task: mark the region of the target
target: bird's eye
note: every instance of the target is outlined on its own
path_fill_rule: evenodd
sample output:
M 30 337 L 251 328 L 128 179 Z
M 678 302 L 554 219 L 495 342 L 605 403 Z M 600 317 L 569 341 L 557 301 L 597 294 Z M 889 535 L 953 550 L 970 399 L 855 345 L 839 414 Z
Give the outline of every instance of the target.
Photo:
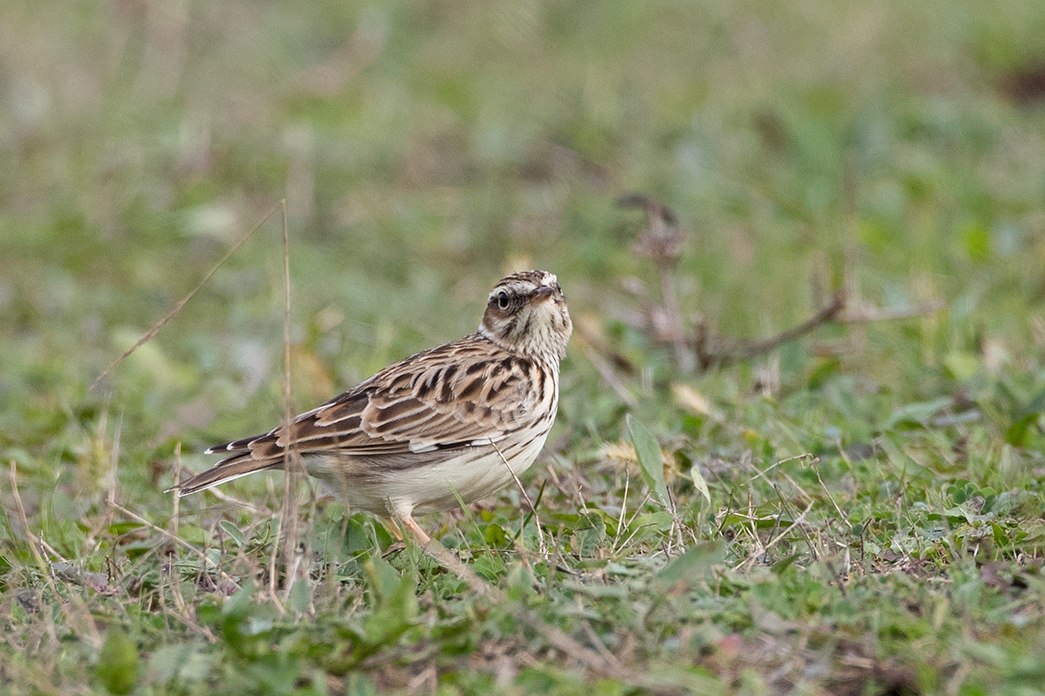
M 510 301 L 507 293 L 502 291 L 497 295 L 497 301 L 498 309 L 505 310 L 509 309 Z

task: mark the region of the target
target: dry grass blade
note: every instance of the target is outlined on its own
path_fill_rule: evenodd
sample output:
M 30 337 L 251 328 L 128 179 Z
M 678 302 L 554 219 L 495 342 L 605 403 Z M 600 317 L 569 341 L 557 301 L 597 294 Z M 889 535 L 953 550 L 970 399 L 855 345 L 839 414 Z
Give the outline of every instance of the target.
M 12 458 L 9 462 L 9 475 L 11 486 L 11 490 L 19 520 L 25 532 L 30 550 L 54 597 L 70 625 L 78 625 L 65 603 L 61 601 L 61 597 L 51 575 L 52 570 L 40 553 L 38 546 L 38 540 L 31 530 L 20 495 L 17 479 L 17 462 Z M 73 594 L 73 602 L 84 617 L 84 621 L 78 622 L 81 633 L 94 648 L 99 649 L 102 644 L 101 638 L 93 622 L 90 618 L 90 613 L 80 600 Z M 49 628 L 52 639 L 57 640 L 52 624 Z
M 289 237 L 287 219 L 286 200 L 282 199 L 279 204 L 282 211 L 282 237 L 284 276 L 284 323 L 283 346 L 284 368 L 283 393 L 284 399 L 284 422 L 287 427 L 288 441 L 283 451 L 284 491 L 277 531 L 269 561 L 269 593 L 282 612 L 282 603 L 277 600 L 277 580 L 276 565 L 279 557 L 278 546 L 282 537 L 284 541 L 283 554 L 283 568 L 288 592 L 293 583 L 293 579 L 288 571 L 296 572 L 298 565 L 295 555 L 298 545 L 298 531 L 296 505 L 296 470 L 298 458 L 293 455 L 292 430 L 288 427 L 292 421 L 291 384 L 290 303 Z
M 92 390 L 124 360 L 152 338 L 177 315 L 192 298 L 228 260 L 280 207 L 283 203 L 279 203 L 267 212 L 264 216 L 249 232 L 239 239 L 219 261 L 208 271 L 200 282 L 184 297 L 179 301 L 171 311 L 148 331 L 130 348 L 108 366 L 92 383 L 88 390 Z
M 542 556 L 548 561 L 548 552 L 544 536 L 535 506 L 522 483 L 512 468 L 495 442 L 491 442 L 503 464 L 507 469 L 530 510 L 534 513 L 534 520 L 537 530 L 539 542 L 539 550 Z M 523 517 L 525 520 L 525 513 Z
M 681 247 L 684 237 L 678 225 L 678 218 L 672 209 L 644 194 L 632 193 L 618 199 L 618 206 L 625 208 L 639 208 L 645 211 L 648 217 L 648 227 L 639 236 L 634 246 L 635 253 L 654 261 L 660 277 L 661 295 L 668 339 L 672 346 L 677 364 L 683 372 L 693 371 L 693 356 L 686 344 L 685 330 L 676 288 L 675 270 L 681 253 Z
M 805 336 L 826 323 L 837 320 L 846 308 L 847 297 L 845 291 L 837 291 L 830 303 L 804 322 L 763 340 L 748 342 L 735 342 L 731 345 L 724 339 L 709 336 L 704 326 L 690 342 L 696 354 L 701 368 L 706 369 L 713 366 L 723 367 L 732 363 L 750 359 L 759 355 L 770 352 L 785 344 Z
M 173 542 L 187 549 L 202 560 L 206 564 L 212 567 L 223 579 L 235 586 L 236 590 L 240 588 L 239 583 L 221 569 L 219 565 L 207 556 L 193 545 L 174 535 L 170 532 L 152 523 L 117 503 L 110 503 L 111 507 L 117 510 L 138 523 L 144 525 L 157 532 L 169 539 Z
M 850 269 L 846 268 L 843 289 L 835 292 L 831 300 L 807 320 L 766 339 L 747 341 L 712 334 L 703 318 L 696 320 L 693 332 L 687 332 L 676 290 L 675 270 L 685 236 L 678 224 L 678 216 L 667 206 L 644 194 L 630 194 L 618 200 L 620 207 L 640 208 L 647 213 L 650 222 L 638 235 L 634 248 L 637 254 L 651 260 L 655 266 L 661 287 L 659 303 L 644 300 L 640 320 L 643 329 L 654 341 L 671 346 L 676 364 L 683 373 L 690 372 L 695 366 L 705 370 L 715 367 L 723 367 L 771 352 L 783 345 L 796 340 L 829 323 L 855 324 L 911 318 L 933 314 L 947 304 L 939 298 L 908 309 L 895 310 L 862 306 Z M 814 278 L 814 297 L 821 296 L 817 274 Z M 595 363 L 601 374 L 606 369 Z
M 513 605 L 503 591 L 487 583 L 437 540 L 433 540 L 424 547 L 424 551 L 464 582 L 473 592 L 497 605 L 505 607 L 513 616 L 539 633 L 554 647 L 599 674 L 610 677 L 618 677 L 621 670 L 620 665 L 585 647 L 559 629 L 546 623 L 522 606 Z

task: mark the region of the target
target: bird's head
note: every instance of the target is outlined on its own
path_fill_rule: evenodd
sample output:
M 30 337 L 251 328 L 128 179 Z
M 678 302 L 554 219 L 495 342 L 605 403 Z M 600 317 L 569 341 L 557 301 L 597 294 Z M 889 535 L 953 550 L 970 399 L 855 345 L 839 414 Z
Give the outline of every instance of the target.
M 500 280 L 489 294 L 488 303 L 478 332 L 506 350 L 530 356 L 560 359 L 565 356 L 565 349 L 572 332 L 572 325 L 563 294 L 555 275 L 544 271 L 535 270 L 514 273 Z

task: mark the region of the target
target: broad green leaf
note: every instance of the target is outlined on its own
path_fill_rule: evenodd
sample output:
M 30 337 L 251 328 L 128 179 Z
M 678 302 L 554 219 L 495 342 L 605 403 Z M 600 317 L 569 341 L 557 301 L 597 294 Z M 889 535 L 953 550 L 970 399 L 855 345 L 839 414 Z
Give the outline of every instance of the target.
M 1025 446 L 1031 426 L 1036 424 L 1040 416 L 1037 412 L 1025 416 L 1012 423 L 1005 433 L 1005 441 L 1009 444 L 1017 447 L 1021 447 Z
M 914 425 L 922 425 L 941 410 L 953 404 L 953 400 L 950 396 L 931 401 L 911 403 L 896 408 L 886 420 L 882 427 L 884 431 L 892 430 L 901 424 Z
M 698 466 L 694 464 L 690 471 L 695 488 L 703 495 L 706 501 L 710 504 L 711 498 L 708 486 Z
M 393 643 L 411 624 L 418 611 L 418 605 L 416 597 L 417 577 L 413 570 L 405 572 L 400 578 L 391 565 L 380 559 L 374 559 L 366 564 L 373 583 L 380 583 L 381 587 L 377 588 L 380 599 L 377 608 L 364 623 L 364 634 L 366 643 L 373 647 Z M 385 577 L 378 578 L 379 573 Z M 381 565 L 372 561 L 380 561 Z
M 289 600 L 289 606 L 290 610 L 296 613 L 303 613 L 309 611 L 311 596 L 308 578 L 298 578 L 291 589 Z
M 668 563 L 657 575 L 657 580 L 672 585 L 680 581 L 684 581 L 688 584 L 705 579 L 712 566 L 723 559 L 725 547 L 721 541 L 711 541 L 699 544 L 690 548 L 680 556 Z
M 666 505 L 669 499 L 663 475 L 663 466 L 660 445 L 650 431 L 640 422 L 631 418 L 630 413 L 626 419 L 629 434 L 647 484 Z
M 376 599 L 383 600 L 394 593 L 400 581 L 400 575 L 393 566 L 379 556 L 370 556 L 364 566 L 371 584 L 376 593 Z
M 955 381 L 964 381 L 972 378 L 980 371 L 981 365 L 980 361 L 975 354 L 964 352 L 951 352 L 944 357 L 943 363 L 946 370 Z
M 110 693 L 119 695 L 128 694 L 133 690 L 138 678 L 139 666 L 139 658 L 137 649 L 134 643 L 122 628 L 113 625 L 109 630 L 101 651 L 97 668 L 97 674 L 102 683 Z
M 499 525 L 495 523 L 490 523 L 484 531 L 484 538 L 486 543 L 490 546 L 496 548 L 504 548 L 508 546 L 509 538 L 504 529 Z
M 243 533 L 234 524 L 227 520 L 220 520 L 219 525 L 223 531 L 231 537 L 237 546 L 242 546 L 244 541 Z

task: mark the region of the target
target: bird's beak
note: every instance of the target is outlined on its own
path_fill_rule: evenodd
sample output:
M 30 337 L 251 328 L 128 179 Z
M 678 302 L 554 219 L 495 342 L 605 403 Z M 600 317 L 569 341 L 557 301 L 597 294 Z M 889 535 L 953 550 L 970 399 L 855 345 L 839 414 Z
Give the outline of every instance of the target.
M 539 288 L 531 298 L 529 303 L 537 304 L 553 298 L 555 293 L 555 288 L 545 286 Z

